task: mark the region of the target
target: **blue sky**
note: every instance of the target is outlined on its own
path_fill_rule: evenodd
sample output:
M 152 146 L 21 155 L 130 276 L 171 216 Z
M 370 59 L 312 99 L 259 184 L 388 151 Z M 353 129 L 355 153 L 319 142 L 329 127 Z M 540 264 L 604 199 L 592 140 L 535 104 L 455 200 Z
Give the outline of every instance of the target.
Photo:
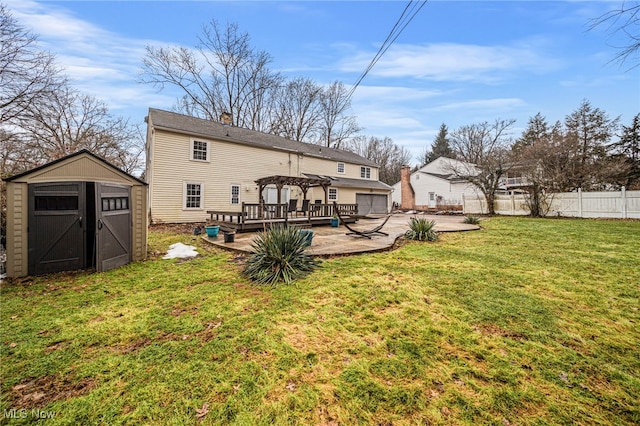
M 466 124 L 512 118 L 517 119 L 513 134 L 517 138 L 531 116 L 541 112 L 551 122 L 564 119 L 585 99 L 627 125 L 640 110 L 640 69 L 611 62 L 620 41 L 603 26 L 589 32 L 590 20 L 622 4 L 622 0 L 608 1 L 429 1 L 357 88 L 352 99 L 352 111 L 367 136 L 389 137 L 417 157 L 432 142 L 442 122 L 452 130 Z M 39 36 L 42 46 L 55 54 L 76 87 L 107 103 L 111 112 L 141 123 L 149 107 L 171 109 L 177 93 L 159 91 L 137 82 L 146 45 L 194 47 L 202 25 L 215 18 L 220 23 L 233 22 L 250 35 L 253 46 L 273 56 L 272 68 L 291 78 L 304 75 L 323 85 L 338 80 L 350 87 L 373 58 L 408 1 L 60 1 L 1 0 L 6 3 L 16 19 Z

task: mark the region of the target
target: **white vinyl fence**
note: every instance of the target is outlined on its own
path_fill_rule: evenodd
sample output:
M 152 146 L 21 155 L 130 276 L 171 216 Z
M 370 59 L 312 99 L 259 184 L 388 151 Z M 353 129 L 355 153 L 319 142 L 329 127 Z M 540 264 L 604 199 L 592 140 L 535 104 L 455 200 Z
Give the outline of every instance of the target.
M 623 187 L 622 191 L 600 192 L 583 192 L 579 189 L 577 192 L 548 194 L 548 201 L 552 204 L 546 216 L 580 217 L 585 218 L 605 218 L 640 219 L 640 191 L 626 191 Z M 496 195 L 495 212 L 500 215 L 530 215 L 524 195 L 517 194 L 513 195 Z M 482 195 L 475 197 L 463 196 L 463 213 L 468 214 L 484 214 L 488 212 L 486 201 Z

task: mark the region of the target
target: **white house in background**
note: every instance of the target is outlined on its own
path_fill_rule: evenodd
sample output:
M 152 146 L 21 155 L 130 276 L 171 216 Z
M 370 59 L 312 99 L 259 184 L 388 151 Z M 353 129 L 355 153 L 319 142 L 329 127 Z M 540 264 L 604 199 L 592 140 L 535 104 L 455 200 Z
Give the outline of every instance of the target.
M 386 213 L 390 206 L 390 186 L 378 180 L 379 168 L 377 164 L 355 153 L 292 140 L 231 125 L 230 115 L 223 114 L 220 122 L 192 117 L 150 107 L 147 119 L 146 164 L 145 176 L 149 186 L 149 218 L 154 223 L 202 222 L 208 218 L 207 210 L 241 212 L 243 203 L 259 203 L 261 199 L 267 203 L 286 202 L 296 198 L 299 209 L 305 199 L 327 203 L 358 204 L 358 214 Z M 326 191 L 320 187 L 310 187 L 306 193 L 296 186 L 283 187 L 279 198 L 276 185 L 266 185 L 261 194 L 256 180 L 272 176 L 282 176 L 331 181 Z
M 463 198 L 484 198 L 476 186 L 456 177 L 452 171 L 454 169 L 460 170 L 464 168 L 468 170 L 474 170 L 473 165 L 445 157 L 440 157 L 412 173 L 409 166 L 402 166 L 401 181 L 393 185 L 392 199 L 393 203 L 403 209 L 432 210 L 462 210 Z

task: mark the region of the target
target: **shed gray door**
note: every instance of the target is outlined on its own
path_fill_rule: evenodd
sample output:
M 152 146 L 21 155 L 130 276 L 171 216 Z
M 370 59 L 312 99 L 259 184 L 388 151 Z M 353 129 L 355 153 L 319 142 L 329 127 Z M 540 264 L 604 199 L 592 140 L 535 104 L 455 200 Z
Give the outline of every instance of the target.
M 129 186 L 104 183 L 97 183 L 96 188 L 97 235 L 96 242 L 96 270 L 101 271 L 106 271 L 129 263 L 131 259 L 132 224 L 131 219 L 130 190 Z
M 387 195 L 381 194 L 356 194 L 356 202 L 358 205 L 358 215 L 377 214 L 386 214 L 388 207 L 388 202 Z
M 85 242 L 83 224 L 83 217 L 85 209 L 85 186 L 83 182 L 62 182 L 56 183 L 29 184 L 28 189 L 29 193 L 28 252 L 28 270 L 30 275 L 35 275 L 63 271 L 82 269 L 85 267 Z

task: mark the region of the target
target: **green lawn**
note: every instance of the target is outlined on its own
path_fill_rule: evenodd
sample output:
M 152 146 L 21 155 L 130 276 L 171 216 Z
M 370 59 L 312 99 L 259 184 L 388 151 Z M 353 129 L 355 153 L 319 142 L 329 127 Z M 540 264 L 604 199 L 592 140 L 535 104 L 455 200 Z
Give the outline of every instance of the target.
M 316 272 L 290 286 L 258 287 L 241 276 L 242 258 L 203 244 L 190 234 L 153 229 L 150 234 L 151 259 L 102 274 L 61 274 L 2 284 L 1 318 L 2 424 L 34 423 L 37 416 L 56 416 L 46 424 L 310 424 L 333 425 L 374 424 L 485 424 L 508 425 L 578 424 L 640 424 L 640 221 L 613 221 L 510 218 L 485 219 L 482 231 L 442 235 L 438 243 L 408 242 L 395 251 L 325 260 Z M 190 261 L 162 260 L 158 254 L 177 241 L 196 244 L 202 256 Z

